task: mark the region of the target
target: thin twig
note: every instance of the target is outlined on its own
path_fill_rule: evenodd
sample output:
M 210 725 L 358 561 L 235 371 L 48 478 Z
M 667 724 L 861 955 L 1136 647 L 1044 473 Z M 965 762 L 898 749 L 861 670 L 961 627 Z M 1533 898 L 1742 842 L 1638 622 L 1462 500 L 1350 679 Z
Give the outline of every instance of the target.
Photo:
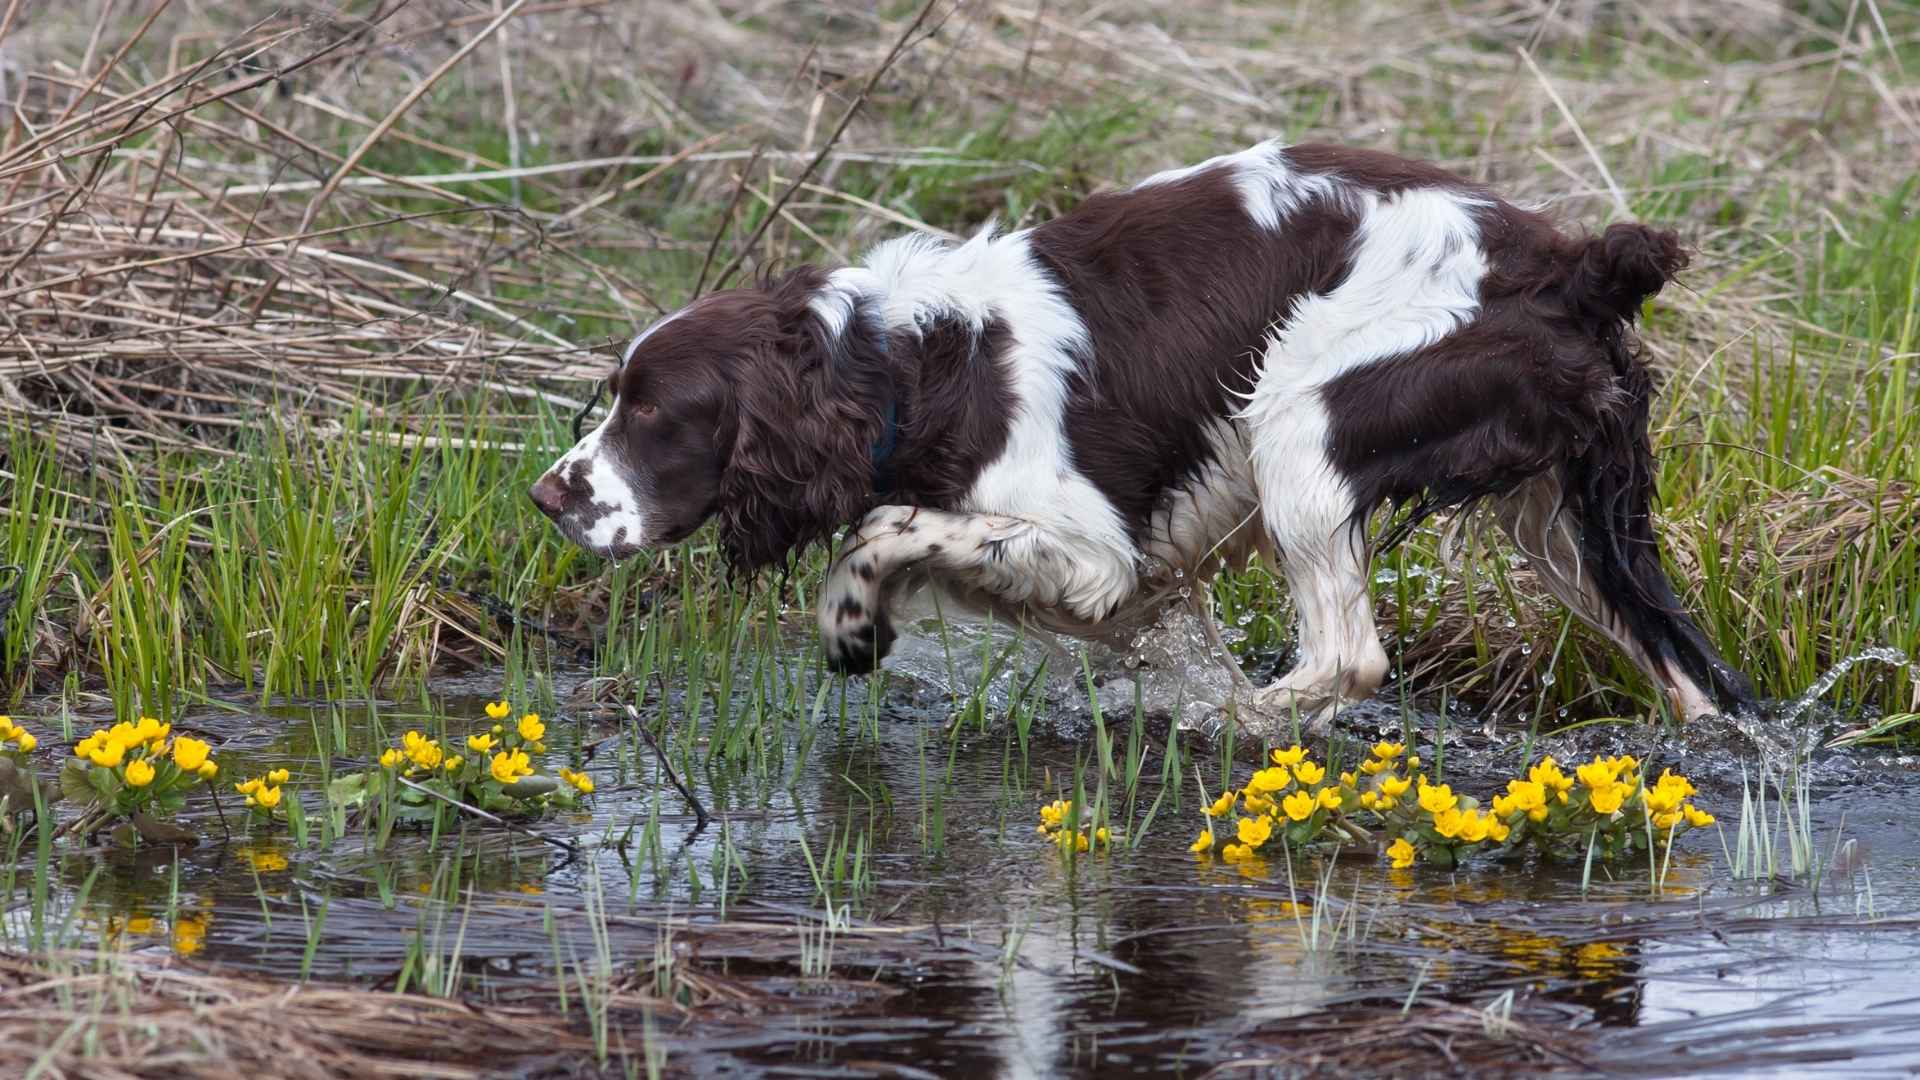
M 783 208 L 801 189 L 830 153 L 882 77 L 908 48 L 914 36 L 937 5 L 938 0 L 928 0 L 899 36 L 881 62 L 871 73 L 824 143 L 773 204 L 752 233 L 715 278 L 715 289 L 721 289 L 748 256 Z
M 443 793 L 396 774 L 394 778 L 407 787 L 433 797 L 474 816 L 560 848 L 573 855 L 578 855 L 578 846 L 572 842 L 548 836 L 451 797 Z
M 673 785 L 691 806 L 696 816 L 696 823 L 693 832 L 697 834 L 706 827 L 710 819 L 709 813 L 691 789 L 679 776 L 670 763 L 656 739 L 641 718 L 636 708 L 629 704 L 624 707 L 628 715 L 654 752 L 661 767 Z

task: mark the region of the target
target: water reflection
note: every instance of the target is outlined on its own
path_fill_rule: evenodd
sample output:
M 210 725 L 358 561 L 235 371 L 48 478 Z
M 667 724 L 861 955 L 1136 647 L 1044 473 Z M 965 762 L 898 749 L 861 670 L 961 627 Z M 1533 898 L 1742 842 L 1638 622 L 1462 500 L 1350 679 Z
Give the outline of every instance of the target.
M 1141 845 L 1067 859 L 1032 831 L 1034 809 L 1087 764 L 1085 747 L 992 730 L 948 740 L 930 714 L 824 730 L 810 747 L 769 748 L 754 768 L 696 770 L 694 778 L 723 820 L 697 836 L 650 758 L 612 743 L 586 764 L 600 790 L 591 810 L 539 827 L 591 843 L 572 861 L 535 840 L 483 826 L 396 830 L 383 847 L 357 830 L 324 850 L 280 832 L 228 836 L 203 809 L 190 818 L 209 840 L 184 851 L 55 852 L 56 903 L 75 906 L 81 944 L 166 951 L 190 961 L 378 982 L 460 935 L 459 969 L 474 987 L 540 980 L 604 947 L 621 968 L 650 970 L 660 947 L 718 982 L 778 977 L 781 994 L 723 1037 L 691 1020 L 669 1037 L 676 1052 L 747 1070 L 797 1054 L 825 1069 L 861 1058 L 951 1074 L 1176 1071 L 1234 1056 L 1263 1024 L 1339 1010 L 1442 1001 L 1481 1010 L 1510 992 L 1523 1008 L 1550 1009 L 1563 1029 L 1624 1032 L 1685 1015 L 1736 1014 L 1808 985 L 1826 988 L 1804 1008 L 1817 1017 L 1864 1014 L 1874 1002 L 1919 998 L 1920 928 L 1887 917 L 1920 907 L 1920 800 L 1904 787 L 1822 794 L 1815 824 L 1830 839 L 1842 815 L 1873 859 L 1875 925 L 1837 924 L 1820 936 L 1779 919 L 1851 918 L 1863 895 L 1790 893 L 1744 908 L 1712 834 L 1703 834 L 1661 866 L 1598 871 L 1529 862 L 1446 871 L 1390 869 L 1372 855 L 1225 862 L 1185 851 L 1201 820 L 1191 794 L 1143 784 L 1137 806 L 1161 805 Z M 191 723 L 221 738 L 236 776 L 285 765 L 309 793 L 318 779 L 316 731 L 344 732 L 347 758 L 391 736 L 397 714 L 330 706 L 297 721 L 212 711 Z M 821 911 L 821 887 L 851 915 L 900 932 L 867 942 L 849 929 L 825 971 L 806 968 L 795 912 Z M 579 762 L 584 746 L 618 730 L 550 717 L 548 766 Z M 439 701 L 454 727 L 483 724 L 484 693 Z M 1738 789 L 1721 778 L 1708 803 L 1737 810 Z M 722 879 L 729 923 L 764 928 L 727 937 L 719 920 Z M 19 895 L 4 918 L 17 941 L 25 923 Z M 324 904 L 326 919 L 309 956 L 307 935 Z

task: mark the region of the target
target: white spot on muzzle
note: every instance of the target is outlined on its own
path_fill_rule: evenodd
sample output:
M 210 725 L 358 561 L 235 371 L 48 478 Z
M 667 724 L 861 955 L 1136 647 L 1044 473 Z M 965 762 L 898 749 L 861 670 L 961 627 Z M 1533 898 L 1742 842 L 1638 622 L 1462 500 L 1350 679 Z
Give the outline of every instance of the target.
M 576 474 L 583 474 L 585 489 L 563 512 L 558 523 L 564 532 L 584 547 L 603 556 L 616 554 L 616 546 L 640 547 L 644 542 L 645 515 L 640 492 L 631 475 L 612 457 L 612 448 L 605 440 L 607 428 L 617 414 L 619 402 L 615 396 L 606 419 L 563 456 L 548 470 L 573 489 Z

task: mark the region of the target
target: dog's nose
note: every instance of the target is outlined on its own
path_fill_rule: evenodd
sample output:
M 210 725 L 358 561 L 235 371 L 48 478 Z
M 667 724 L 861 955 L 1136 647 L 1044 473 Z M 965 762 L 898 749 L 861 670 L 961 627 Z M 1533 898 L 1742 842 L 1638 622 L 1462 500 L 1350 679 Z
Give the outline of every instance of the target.
M 531 488 L 529 494 L 535 505 L 549 517 L 557 518 L 564 509 L 568 491 L 566 486 L 555 473 L 546 473 Z

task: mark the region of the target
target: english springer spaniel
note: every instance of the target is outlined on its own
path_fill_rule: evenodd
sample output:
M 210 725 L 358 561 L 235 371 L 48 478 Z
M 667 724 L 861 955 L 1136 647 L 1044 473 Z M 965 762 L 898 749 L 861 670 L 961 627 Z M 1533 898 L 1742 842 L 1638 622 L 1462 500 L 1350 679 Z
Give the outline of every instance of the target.
M 1487 503 L 1553 595 L 1633 657 L 1681 717 L 1752 707 L 1753 690 L 1683 611 L 1663 570 L 1653 524 L 1654 465 L 1647 436 L 1651 381 L 1630 328 L 1642 304 L 1687 263 L 1675 235 L 1618 223 L 1596 237 L 1566 237 L 1547 219 L 1431 165 L 1365 150 L 1268 142 L 1091 197 L 1066 216 L 1015 233 L 987 229 L 960 245 L 912 234 L 880 245 L 857 267 L 797 270 L 760 286 L 706 295 L 633 338 L 610 379 L 611 411 L 531 488 L 532 499 L 575 543 L 613 560 L 686 538 L 713 516 L 729 564 L 744 571 L 780 562 L 851 524 L 821 588 L 818 615 L 827 661 L 839 671 L 869 672 L 893 643 L 888 610 L 903 583 L 929 581 L 977 607 L 1058 632 L 1123 641 L 1220 566 L 1259 553 L 1280 567 L 1298 612 L 1297 666 L 1251 698 L 1257 713 L 1313 715 L 1376 690 L 1389 670 L 1369 601 L 1369 558 L 1433 513 Z M 1371 542 L 1367 522 L 1383 502 L 1398 512 Z

